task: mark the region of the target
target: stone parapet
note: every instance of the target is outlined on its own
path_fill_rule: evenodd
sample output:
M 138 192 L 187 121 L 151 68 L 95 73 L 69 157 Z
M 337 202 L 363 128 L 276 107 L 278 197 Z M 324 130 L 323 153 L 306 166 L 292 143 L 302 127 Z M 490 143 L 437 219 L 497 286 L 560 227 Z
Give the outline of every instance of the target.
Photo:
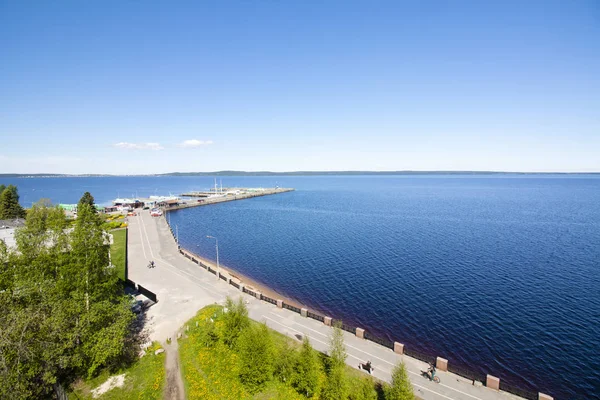
M 330 317 L 324 317 L 324 324 L 328 326 L 331 326 L 332 318 Z
M 447 371 L 448 369 L 448 360 L 440 357 L 437 357 L 436 362 L 436 369 L 440 370 L 441 371 Z
M 307 312 L 309 311 L 305 308 L 301 308 L 301 316 L 306 317 L 307 317 Z
M 277 307 L 279 308 L 283 308 L 283 301 L 279 299 L 277 301 Z
M 398 342 L 394 342 L 394 352 L 401 355 L 403 354 L 404 344 Z
M 363 339 L 364 339 L 364 335 L 365 331 L 364 329 L 360 328 L 357 327 L 355 333 L 356 337 Z
M 489 389 L 499 390 L 500 383 L 500 379 L 497 377 L 492 376 L 488 374 L 486 380 L 486 387 L 491 388 Z

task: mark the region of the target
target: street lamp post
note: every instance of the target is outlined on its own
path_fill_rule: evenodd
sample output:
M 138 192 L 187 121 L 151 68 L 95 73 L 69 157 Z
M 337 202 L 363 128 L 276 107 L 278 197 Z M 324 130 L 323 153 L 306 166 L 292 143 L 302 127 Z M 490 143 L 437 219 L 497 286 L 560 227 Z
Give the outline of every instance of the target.
M 218 239 L 215 237 L 208 235 L 205 237 L 215 239 L 216 243 L 216 254 L 217 268 L 217 272 L 216 277 L 217 275 L 217 280 L 219 280 L 220 271 L 219 260 L 219 254 Z

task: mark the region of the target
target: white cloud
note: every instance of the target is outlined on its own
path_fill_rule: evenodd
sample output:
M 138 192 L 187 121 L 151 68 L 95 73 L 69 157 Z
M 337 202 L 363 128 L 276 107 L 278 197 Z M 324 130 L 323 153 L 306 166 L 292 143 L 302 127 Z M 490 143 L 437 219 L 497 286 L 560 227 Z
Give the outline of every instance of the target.
M 113 145 L 115 147 L 125 149 L 140 149 L 145 150 L 143 149 L 156 150 L 161 150 L 165 148 L 158 143 L 136 143 L 120 142 Z
M 195 148 L 209 145 L 213 144 L 213 140 L 212 142 L 211 140 L 205 141 L 194 139 L 190 139 L 192 140 L 186 140 L 179 144 L 178 146 L 184 148 Z

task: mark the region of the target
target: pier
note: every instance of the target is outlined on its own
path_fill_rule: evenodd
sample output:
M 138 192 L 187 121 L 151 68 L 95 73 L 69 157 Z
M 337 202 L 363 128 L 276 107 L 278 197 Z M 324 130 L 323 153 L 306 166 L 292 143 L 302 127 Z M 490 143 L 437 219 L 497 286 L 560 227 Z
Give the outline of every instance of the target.
M 250 198 L 278 194 L 296 190 L 292 188 L 226 188 L 228 189 L 205 191 L 197 191 L 182 193 L 180 196 L 188 199 L 182 199 L 177 203 L 170 201 L 163 209 L 167 211 L 186 208 L 206 205 L 230 201 L 246 199 Z

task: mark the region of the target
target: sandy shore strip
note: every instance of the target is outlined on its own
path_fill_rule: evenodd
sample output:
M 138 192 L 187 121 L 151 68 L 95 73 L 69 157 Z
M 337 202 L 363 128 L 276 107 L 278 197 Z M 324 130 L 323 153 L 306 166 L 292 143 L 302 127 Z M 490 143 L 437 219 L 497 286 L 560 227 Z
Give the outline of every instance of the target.
M 253 291 L 257 291 L 268 297 L 277 300 L 283 300 L 284 303 L 300 308 L 306 308 L 311 312 L 325 317 L 325 314 L 317 310 L 310 308 L 299 301 L 283 295 L 251 278 L 220 263 L 219 266 L 223 275 L 226 273 L 237 283 L 243 283 L 245 287 Z M 205 265 L 209 266 L 212 270 L 216 270 L 216 263 L 201 256 L 182 247 L 180 248 L 191 255 Z

